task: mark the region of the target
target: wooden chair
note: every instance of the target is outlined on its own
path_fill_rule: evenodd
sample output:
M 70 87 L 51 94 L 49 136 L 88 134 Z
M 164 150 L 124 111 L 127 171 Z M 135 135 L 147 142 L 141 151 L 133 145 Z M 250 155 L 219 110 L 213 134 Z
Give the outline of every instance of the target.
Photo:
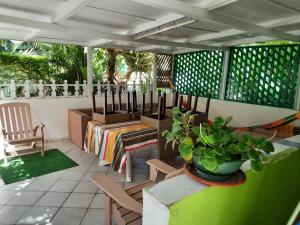
M 142 205 L 143 199 L 142 192 L 143 188 L 151 186 L 155 184 L 157 180 L 159 171 L 167 175 L 166 176 L 165 179 L 175 176 L 182 173 L 182 170 L 178 170 L 159 160 L 155 159 L 147 160 L 147 163 L 150 167 L 150 179 L 144 182 L 128 188 L 124 189 L 119 186 L 116 182 L 109 177 L 104 174 L 99 174 L 92 177 L 91 180 L 100 188 L 101 188 L 106 195 L 105 218 L 105 225 L 112 225 L 112 216 L 115 222 L 119 225 L 142 225 Z
M 23 154 L 28 154 L 33 152 L 28 150 L 36 148 L 36 142 L 41 142 L 41 155 L 44 156 L 44 134 L 43 130 L 45 126 L 42 124 L 39 126 L 33 127 L 32 122 L 31 112 L 29 103 L 13 102 L 15 103 L 10 103 L 0 104 L 0 126 L 1 130 L 0 135 L 3 143 L 4 157 L 5 163 L 7 163 L 7 158 L 10 152 L 8 151 L 10 146 L 17 146 L 13 149 L 15 153 L 16 152 L 22 150 L 27 150 L 27 152 L 23 151 Z M 37 131 L 40 126 L 41 134 L 38 137 Z

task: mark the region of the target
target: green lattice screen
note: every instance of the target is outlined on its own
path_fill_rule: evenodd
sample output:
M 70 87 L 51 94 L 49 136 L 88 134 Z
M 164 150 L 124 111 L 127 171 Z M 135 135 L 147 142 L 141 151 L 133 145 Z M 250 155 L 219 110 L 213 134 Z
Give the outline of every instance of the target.
M 268 46 L 258 46 L 240 47 L 230 48 L 230 59 L 227 82 L 226 93 L 225 99 L 235 101 L 255 104 L 266 105 L 289 108 L 293 108 L 294 103 L 297 79 L 298 74 L 299 58 L 300 53 L 299 49 L 300 45 L 281 45 L 275 46 L 270 45 Z
M 172 79 L 172 66 L 173 56 L 169 54 L 158 54 L 157 57 L 157 87 L 161 88 L 170 87 L 170 82 Z
M 223 51 L 200 51 L 198 52 L 188 53 L 175 55 L 174 64 L 173 81 L 178 91 L 183 94 L 187 94 L 192 91 L 194 95 L 202 96 L 207 97 L 210 93 L 213 98 L 220 98 L 220 89 L 221 85 L 222 73 L 223 59 L 224 55 Z

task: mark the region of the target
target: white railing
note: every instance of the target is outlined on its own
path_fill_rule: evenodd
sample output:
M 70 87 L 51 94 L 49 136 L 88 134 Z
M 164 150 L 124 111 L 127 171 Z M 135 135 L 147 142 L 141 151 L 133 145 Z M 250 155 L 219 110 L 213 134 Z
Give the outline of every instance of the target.
M 77 80 L 74 84 L 68 84 L 66 79 L 63 84 L 57 84 L 53 79 L 51 84 L 46 84 L 44 81 L 40 80 L 38 84 L 32 84 L 28 79 L 23 83 L 16 83 L 13 79 L 7 84 L 0 84 L 0 99 L 16 99 L 23 98 L 27 99 L 32 98 L 46 98 L 69 97 L 88 97 L 88 85 L 85 79 L 81 85 Z M 117 94 L 119 90 L 123 94 L 134 90 L 139 91 L 141 90 L 140 86 L 135 84 L 135 82 L 132 84 L 101 84 L 99 80 L 96 84 L 91 85 L 95 91 L 97 96 L 102 96 L 106 90 L 109 96 L 111 95 L 113 89 Z M 150 88 L 152 89 L 152 83 Z

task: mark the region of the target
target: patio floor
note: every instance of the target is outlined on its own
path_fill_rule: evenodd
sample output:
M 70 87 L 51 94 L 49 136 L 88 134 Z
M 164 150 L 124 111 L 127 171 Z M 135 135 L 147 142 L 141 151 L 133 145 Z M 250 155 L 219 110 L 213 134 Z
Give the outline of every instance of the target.
M 148 170 L 144 162 L 139 164 L 139 161 L 133 162 L 136 167 L 133 176 L 133 183 L 124 183 L 125 179 L 123 175 L 119 175 L 118 173 L 109 171 L 109 167 L 99 166 L 98 161 L 96 157 L 87 153 L 82 152 L 78 147 L 68 140 L 64 141 L 47 143 L 47 149 L 58 148 L 71 158 L 77 162 L 79 166 L 27 180 L 7 185 L 4 185 L 1 179 L 0 196 L 0 225 L 15 224 L 36 224 L 59 225 L 100 225 L 104 224 L 104 193 L 99 189 L 90 181 L 90 177 L 100 172 L 105 172 L 124 188 L 147 179 L 148 174 Z

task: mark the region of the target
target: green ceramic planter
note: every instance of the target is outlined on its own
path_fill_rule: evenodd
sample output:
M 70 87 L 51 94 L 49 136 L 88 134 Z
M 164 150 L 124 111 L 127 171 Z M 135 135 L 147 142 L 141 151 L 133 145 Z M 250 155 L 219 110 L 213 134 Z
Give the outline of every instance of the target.
M 245 161 L 239 160 L 237 160 L 226 162 L 221 165 L 219 165 L 216 171 L 210 171 L 205 168 L 204 167 L 201 163 L 198 162 L 198 157 L 194 155 L 193 158 L 194 165 L 196 166 L 197 171 L 200 176 L 205 178 L 207 179 L 219 181 L 226 180 L 230 179 L 240 168 L 244 162 Z

